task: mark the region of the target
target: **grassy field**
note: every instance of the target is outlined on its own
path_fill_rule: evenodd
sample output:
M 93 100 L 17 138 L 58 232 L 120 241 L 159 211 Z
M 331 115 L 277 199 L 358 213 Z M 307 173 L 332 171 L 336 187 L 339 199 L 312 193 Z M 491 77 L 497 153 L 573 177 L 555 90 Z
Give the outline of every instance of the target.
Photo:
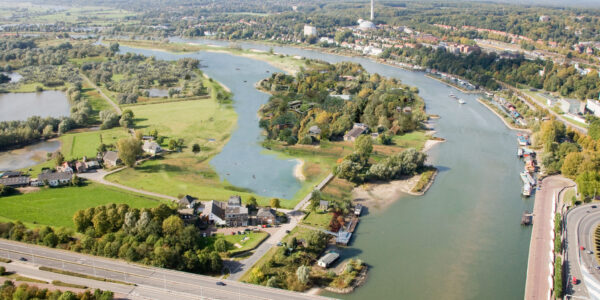
M 41 87 L 45 90 L 62 90 L 67 88 L 63 85 L 61 86 L 51 87 L 47 87 L 45 86 L 41 83 L 19 83 L 16 89 L 11 89 L 7 90 L 10 92 L 19 93 L 26 93 L 37 92 L 37 87 Z
M 153 198 L 132 193 L 108 186 L 91 183 L 83 187 L 43 188 L 37 192 L 0 198 L 0 220 L 6 221 L 10 220 L 14 221 L 19 220 L 25 223 L 47 225 L 57 227 L 61 227 L 74 228 L 72 220 L 74 213 L 78 210 L 111 203 L 126 203 L 132 207 L 144 208 L 145 207 L 154 207 L 160 204 L 160 200 Z
M 255 248 L 263 241 L 269 236 L 269 234 L 260 230 L 259 232 L 247 232 L 246 234 L 240 235 L 239 234 L 233 235 L 229 234 L 229 235 L 218 234 L 217 236 L 204 238 L 202 241 L 205 247 L 208 246 L 212 246 L 217 239 L 224 239 L 228 244 L 228 255 L 234 255 L 238 253 L 247 251 Z M 241 248 L 236 247 L 235 244 L 241 245 Z
M 61 150 L 62 154 L 68 159 L 73 159 L 82 158 L 83 156 L 94 157 L 96 156 L 98 146 L 102 143 L 107 144 L 115 144 L 121 138 L 129 136 L 125 128 L 117 127 L 108 130 L 90 131 L 86 132 L 72 133 L 67 134 L 60 137 L 62 145 Z
M 114 111 L 113 107 L 99 94 L 97 90 L 90 86 L 84 81 L 82 88 L 82 98 L 88 101 L 92 108 L 92 121 L 89 123 L 94 124 L 101 123 L 99 116 L 100 111 L 106 110 L 110 110 Z
M 302 224 L 303 224 L 311 226 L 318 228 L 328 229 L 329 225 L 330 222 L 332 218 L 332 214 L 328 212 L 319 211 L 315 211 L 313 212 L 309 212 L 309 214 L 302 220 Z
M 26 2 L 18 3 L 7 3 L 0 3 L 0 20 L 8 20 L 12 23 L 53 23 L 57 22 L 76 23 L 86 22 L 87 26 L 98 25 L 106 25 L 117 22 L 128 16 L 134 16 L 134 13 L 120 9 L 95 6 L 63 7 L 59 10 L 54 6 L 42 5 L 38 4 L 34 5 Z M 25 10 L 29 14 L 22 14 Z M 17 17 L 13 16 L 14 13 Z

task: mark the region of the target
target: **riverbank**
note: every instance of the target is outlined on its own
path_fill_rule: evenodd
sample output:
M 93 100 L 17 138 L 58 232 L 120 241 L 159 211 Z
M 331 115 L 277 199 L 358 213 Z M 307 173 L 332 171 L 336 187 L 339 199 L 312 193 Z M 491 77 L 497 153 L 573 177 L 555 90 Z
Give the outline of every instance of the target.
M 305 181 L 306 179 L 305 175 L 303 173 L 303 168 L 305 164 L 304 160 L 300 159 L 296 159 L 297 163 L 295 167 L 294 168 L 294 177 L 301 181 Z
M 518 128 L 513 126 L 497 111 L 488 103 L 480 98 L 477 98 L 477 101 L 484 105 L 487 108 L 497 116 L 503 122 L 506 127 L 512 130 L 529 133 L 531 133 L 531 130 L 529 129 Z
M 428 73 L 429 74 L 425 74 L 424 76 L 438 81 L 442 83 L 457 89 L 458 90 L 466 94 L 475 94 L 480 93 L 482 92 L 478 90 L 470 91 L 472 90 L 467 90 L 457 85 L 447 81 L 435 76 Z

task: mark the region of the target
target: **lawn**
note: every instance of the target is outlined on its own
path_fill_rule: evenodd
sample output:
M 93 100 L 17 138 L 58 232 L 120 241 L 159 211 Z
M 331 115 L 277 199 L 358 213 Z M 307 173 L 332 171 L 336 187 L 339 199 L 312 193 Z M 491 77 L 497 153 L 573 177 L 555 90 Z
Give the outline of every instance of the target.
M 393 141 L 396 146 L 404 148 L 414 148 L 418 150 L 423 149 L 425 143 L 429 138 L 424 131 L 412 131 L 414 132 L 407 133 L 403 135 L 394 136 Z
M 208 237 L 202 240 L 206 246 L 212 245 L 217 239 L 222 238 L 227 242 L 229 247 L 228 251 L 229 255 L 234 255 L 238 253 L 254 249 L 263 241 L 269 236 L 269 234 L 260 230 L 259 232 L 246 232 L 246 234 L 240 235 L 239 234 L 233 235 L 225 235 L 219 234 L 214 237 Z M 241 248 L 236 247 L 235 244 L 239 244 Z
M 328 212 L 319 211 L 315 211 L 313 212 L 309 212 L 307 216 L 302 220 L 302 223 L 306 225 L 315 227 L 317 228 L 328 229 L 329 227 L 330 222 L 332 218 L 332 214 Z
M 60 137 L 61 143 L 61 153 L 68 159 L 79 159 L 84 156 L 91 157 L 96 157 L 98 147 L 101 143 L 108 144 L 115 144 L 120 139 L 128 136 L 126 129 L 119 127 L 111 129 L 106 130 L 91 131 L 65 134 Z
M 154 207 L 161 203 L 160 200 L 151 197 L 140 195 L 119 189 L 99 184 L 89 183 L 87 186 L 80 187 L 44 188 L 37 192 L 0 198 L 0 219 L 17 221 L 18 220 L 28 223 L 47 225 L 57 227 L 63 227 L 74 228 L 72 220 L 74 213 L 78 210 L 113 203 L 126 203 L 130 206 L 139 208 Z
M 82 88 L 82 98 L 88 101 L 92 108 L 92 120 L 88 123 L 94 124 L 101 123 L 99 116 L 100 111 L 106 110 L 110 110 L 114 111 L 113 107 L 99 94 L 97 90 L 90 86 L 84 81 Z

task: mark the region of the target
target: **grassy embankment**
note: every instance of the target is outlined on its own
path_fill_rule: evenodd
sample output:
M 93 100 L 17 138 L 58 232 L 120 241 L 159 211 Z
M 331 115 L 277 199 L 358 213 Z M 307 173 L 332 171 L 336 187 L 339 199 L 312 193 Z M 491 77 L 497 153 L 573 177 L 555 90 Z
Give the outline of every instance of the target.
M 242 235 L 237 234 L 235 235 L 231 235 L 217 234 L 217 236 L 213 236 L 202 239 L 203 247 L 207 247 L 212 246 L 217 239 L 223 239 L 227 242 L 228 250 L 225 255 L 230 257 L 243 252 L 251 250 L 255 248 L 263 241 L 269 236 L 269 234 L 260 230 L 259 232 L 248 232 Z M 242 246 L 239 249 L 236 245 Z
M 43 188 L 41 191 L 24 194 L 5 197 L 0 198 L 0 221 L 3 222 L 20 220 L 27 225 L 33 227 L 41 225 L 46 225 L 56 227 L 61 227 L 74 228 L 72 218 L 76 211 L 89 208 L 112 203 L 126 203 L 130 206 L 139 208 L 154 207 L 161 203 L 160 200 L 147 196 L 145 196 L 112 187 L 93 183 L 90 183 L 85 186 L 81 187 Z

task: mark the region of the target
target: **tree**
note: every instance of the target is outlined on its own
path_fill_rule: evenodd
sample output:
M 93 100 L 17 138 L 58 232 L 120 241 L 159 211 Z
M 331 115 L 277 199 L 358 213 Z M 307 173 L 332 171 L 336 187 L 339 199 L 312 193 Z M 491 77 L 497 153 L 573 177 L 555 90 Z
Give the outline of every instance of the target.
M 4 266 L 0 266 L 0 276 L 4 275 L 6 272 L 6 270 Z
M 182 231 L 184 227 L 184 226 L 183 222 L 179 216 L 175 215 L 171 215 L 171 216 L 167 218 L 163 221 L 162 226 L 163 232 L 167 235 L 174 235 L 172 236 L 179 235 Z
M 215 250 L 222 253 L 227 251 L 227 243 L 224 239 L 220 238 L 215 241 L 214 246 Z
M 355 141 L 354 150 L 360 155 L 367 158 L 369 157 L 373 149 L 372 140 L 370 136 L 368 135 L 360 135 Z
M 564 162 L 561 168 L 561 173 L 565 176 L 574 179 L 578 174 L 582 164 L 584 161 L 584 157 L 582 153 L 578 152 L 572 152 L 567 154 L 564 160 Z
M 250 196 L 247 203 L 247 207 L 255 208 L 258 207 L 257 199 L 253 196 Z
M 297 269 L 296 273 L 298 280 L 303 284 L 307 284 L 309 280 L 310 272 L 310 267 L 308 266 L 302 265 Z
M 126 138 L 120 139 L 117 143 L 117 148 L 119 157 L 123 162 L 126 166 L 133 167 L 135 164 L 137 156 L 142 153 L 140 141 L 132 137 L 128 137 L 130 138 Z
M 109 48 L 111 52 L 115 53 L 119 51 L 119 47 L 120 47 L 119 43 L 115 42 L 114 42 L 110 43 L 110 44 Z
M 55 164 L 57 167 L 62 165 L 64 162 L 64 157 L 61 152 L 57 152 L 55 156 Z
M 270 206 L 276 209 L 279 208 L 280 208 L 280 200 L 277 198 L 272 198 L 270 201 Z
M 310 210 L 312 211 L 316 211 L 316 210 L 319 206 L 322 199 L 322 195 L 320 191 L 318 190 L 313 190 L 312 194 L 311 192 L 310 203 Z
M 194 143 L 192 147 L 192 151 L 195 155 L 196 154 L 201 151 L 200 145 L 196 143 L 195 144 Z

